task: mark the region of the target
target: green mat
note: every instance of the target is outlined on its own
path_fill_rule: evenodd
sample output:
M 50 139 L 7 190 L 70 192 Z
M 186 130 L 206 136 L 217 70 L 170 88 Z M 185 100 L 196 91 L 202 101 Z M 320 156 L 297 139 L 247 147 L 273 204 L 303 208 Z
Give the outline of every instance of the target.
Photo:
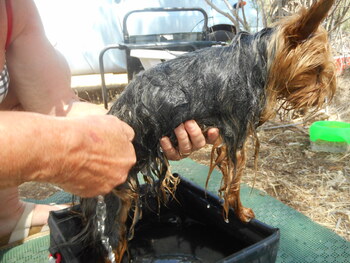
M 253 208 L 257 219 L 269 225 L 279 228 L 281 233 L 280 244 L 276 262 L 282 263 L 350 263 L 350 243 L 328 229 L 313 222 L 308 218 L 300 213 L 258 190 L 253 190 L 245 185 L 242 185 L 242 201 L 245 206 Z M 0 251 L 0 262 L 13 263 L 31 262 L 35 263 L 48 262 L 48 257 L 49 237 L 45 236 L 28 242 L 20 246 L 5 250 Z M 208 167 L 198 164 L 188 158 L 179 162 L 172 162 L 172 172 L 176 172 L 203 187 L 207 176 Z M 71 201 L 71 196 L 66 193 L 62 192 L 44 200 L 27 200 L 38 203 L 64 203 Z M 208 190 L 216 193 L 221 179 L 221 175 L 218 171 L 214 171 L 210 181 Z

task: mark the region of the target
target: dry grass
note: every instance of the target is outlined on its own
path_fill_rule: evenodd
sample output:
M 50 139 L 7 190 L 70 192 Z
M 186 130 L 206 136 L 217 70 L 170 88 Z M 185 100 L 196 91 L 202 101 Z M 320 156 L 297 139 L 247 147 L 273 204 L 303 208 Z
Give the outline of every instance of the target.
M 349 167 L 350 159 L 350 154 L 315 153 L 310 151 L 308 136 L 297 130 L 289 129 L 291 130 L 278 131 L 260 132 L 263 141 L 262 146 L 259 170 L 256 177 L 255 187 L 263 190 L 317 222 L 333 230 L 345 238 L 350 241 L 350 171 Z M 247 173 L 243 181 L 252 186 L 255 176 L 253 166 L 248 163 L 247 169 Z
M 295 128 L 261 131 L 259 133 L 261 145 L 259 157 L 259 165 L 257 173 L 255 173 L 253 158 L 249 158 L 244 176 L 241 181 L 265 192 L 312 219 L 314 221 L 334 231 L 341 236 L 350 241 L 350 153 L 344 154 L 338 154 L 314 152 L 310 151 L 310 147 L 308 135 L 301 132 L 300 128 Z M 208 146 L 193 155 L 193 159 L 208 166 L 211 147 Z M 248 148 L 252 149 L 252 145 L 248 145 Z

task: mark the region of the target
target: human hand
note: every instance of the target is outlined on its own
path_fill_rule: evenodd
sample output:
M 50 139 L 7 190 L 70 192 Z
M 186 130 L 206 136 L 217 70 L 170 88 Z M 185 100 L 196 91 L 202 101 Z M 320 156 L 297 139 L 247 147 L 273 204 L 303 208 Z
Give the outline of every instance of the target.
M 178 141 L 178 149 L 174 148 L 169 138 L 165 137 L 161 138 L 160 143 L 163 151 L 169 160 L 179 160 L 188 157 L 192 152 L 204 147 L 206 143 L 213 144 L 219 136 L 219 130 L 216 128 L 210 128 L 207 133 L 207 139 L 203 134 L 200 128 L 197 123 L 193 120 L 189 120 L 182 124 L 177 127 L 174 131 Z
M 51 181 L 67 191 L 82 197 L 92 197 L 101 194 L 107 194 L 116 186 L 125 182 L 129 171 L 136 161 L 136 157 L 132 141 L 134 136 L 134 132 L 131 127 L 124 122 L 113 116 L 109 115 L 104 115 L 100 116 L 90 116 L 74 118 L 68 118 L 74 128 L 74 134 L 66 143 L 65 159 L 62 164 L 61 173 Z

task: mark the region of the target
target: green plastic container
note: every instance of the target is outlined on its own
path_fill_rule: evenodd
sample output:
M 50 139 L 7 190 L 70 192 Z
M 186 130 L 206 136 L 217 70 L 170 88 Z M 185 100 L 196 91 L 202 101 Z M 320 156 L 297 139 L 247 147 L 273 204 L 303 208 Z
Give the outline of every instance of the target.
M 350 123 L 337 121 L 318 121 L 313 123 L 310 127 L 310 134 L 311 148 L 313 151 L 338 152 L 346 152 L 350 150 Z

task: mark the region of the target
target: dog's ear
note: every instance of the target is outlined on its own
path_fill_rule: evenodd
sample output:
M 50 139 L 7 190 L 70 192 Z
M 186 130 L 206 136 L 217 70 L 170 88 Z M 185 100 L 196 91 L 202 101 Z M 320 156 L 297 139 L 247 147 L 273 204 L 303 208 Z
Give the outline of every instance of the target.
M 291 30 L 291 35 L 294 39 L 295 42 L 300 42 L 307 39 L 311 35 L 316 31 L 320 24 L 326 17 L 334 2 L 334 0 L 319 0 L 312 5 L 307 11 L 302 13 L 302 14 L 298 20 L 294 25 L 294 29 Z

